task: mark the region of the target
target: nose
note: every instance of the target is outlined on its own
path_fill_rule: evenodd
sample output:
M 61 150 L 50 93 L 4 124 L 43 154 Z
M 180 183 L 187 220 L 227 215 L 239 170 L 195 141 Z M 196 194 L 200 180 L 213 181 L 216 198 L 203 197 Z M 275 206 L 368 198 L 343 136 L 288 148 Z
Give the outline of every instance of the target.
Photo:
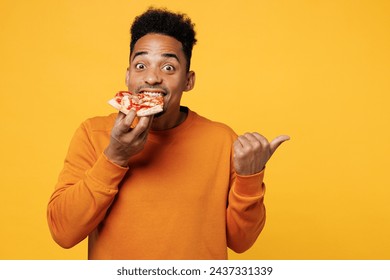
M 162 78 L 160 74 L 159 73 L 158 69 L 150 68 L 146 71 L 145 76 L 145 81 L 146 83 L 151 85 L 160 84 L 162 82 Z

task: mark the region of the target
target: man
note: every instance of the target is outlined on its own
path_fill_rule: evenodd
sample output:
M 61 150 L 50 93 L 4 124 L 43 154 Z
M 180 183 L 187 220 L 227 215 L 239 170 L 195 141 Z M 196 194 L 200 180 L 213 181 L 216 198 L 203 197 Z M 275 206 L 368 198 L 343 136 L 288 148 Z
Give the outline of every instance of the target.
M 95 117 L 84 122 L 76 132 L 71 143 L 58 183 L 48 205 L 48 222 L 54 240 L 63 247 L 70 248 L 89 236 L 88 259 L 227 259 L 227 247 L 237 252 L 243 252 L 253 245 L 265 223 L 264 192 L 263 176 L 265 164 L 276 149 L 283 141 L 288 140 L 288 136 L 279 136 L 270 143 L 258 133 L 248 133 L 239 137 L 226 125 L 211 121 L 180 105 L 182 94 L 194 87 L 195 73 L 189 70 L 192 48 L 196 42 L 193 23 L 184 15 L 158 9 L 150 9 L 135 19 L 131 29 L 132 36 L 126 82 L 129 91 L 136 93 L 149 92 L 162 93 L 164 100 L 164 111 L 154 116 L 141 118 L 136 122 L 134 110 L 127 115 L 120 112 L 106 117 Z M 132 123 L 138 123 L 132 129 Z

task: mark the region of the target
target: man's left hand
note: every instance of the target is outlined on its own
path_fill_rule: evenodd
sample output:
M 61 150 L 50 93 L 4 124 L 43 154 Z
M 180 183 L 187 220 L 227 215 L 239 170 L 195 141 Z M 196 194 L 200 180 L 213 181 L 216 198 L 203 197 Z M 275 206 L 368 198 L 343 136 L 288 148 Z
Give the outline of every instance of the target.
M 242 175 L 251 175 L 260 172 L 265 166 L 265 165 L 272 155 L 281 144 L 286 141 L 290 139 L 290 137 L 286 135 L 281 135 L 277 137 L 270 142 L 263 136 L 256 132 L 254 133 L 246 133 L 243 135 L 239 136 L 233 145 L 233 149 L 234 153 L 233 157 L 234 167 L 237 174 Z

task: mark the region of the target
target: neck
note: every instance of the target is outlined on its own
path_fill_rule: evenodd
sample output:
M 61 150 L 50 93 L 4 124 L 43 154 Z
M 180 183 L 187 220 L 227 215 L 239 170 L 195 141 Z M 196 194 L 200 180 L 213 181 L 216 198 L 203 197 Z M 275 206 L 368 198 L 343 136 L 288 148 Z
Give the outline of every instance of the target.
M 165 130 L 173 128 L 179 125 L 184 122 L 187 117 L 188 113 L 188 111 L 186 108 L 180 107 L 179 110 L 178 110 L 173 113 L 169 115 L 165 113 L 164 113 L 160 115 L 158 114 L 154 117 L 151 129 L 156 131 L 161 130 Z

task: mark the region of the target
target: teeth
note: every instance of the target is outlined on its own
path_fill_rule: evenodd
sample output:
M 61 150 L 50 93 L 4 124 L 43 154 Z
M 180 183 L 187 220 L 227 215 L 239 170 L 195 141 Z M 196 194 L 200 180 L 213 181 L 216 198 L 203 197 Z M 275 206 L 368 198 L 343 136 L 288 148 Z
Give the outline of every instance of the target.
M 162 96 L 162 93 L 158 92 L 144 92 L 142 93 L 150 96 Z

